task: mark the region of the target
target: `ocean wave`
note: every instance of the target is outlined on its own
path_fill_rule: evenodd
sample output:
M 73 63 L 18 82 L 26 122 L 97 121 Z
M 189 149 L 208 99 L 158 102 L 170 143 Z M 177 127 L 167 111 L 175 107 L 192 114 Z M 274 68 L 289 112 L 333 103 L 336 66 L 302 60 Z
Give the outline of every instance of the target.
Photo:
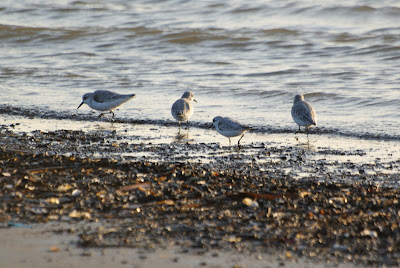
M 210 32 L 210 31 L 199 30 L 195 30 L 187 31 L 186 30 L 182 31 L 173 33 L 168 33 L 163 35 L 163 39 L 168 42 L 172 43 L 187 44 L 200 42 L 207 41 L 217 41 L 229 39 L 229 37 L 228 36 Z
M 359 49 L 354 50 L 351 54 L 354 55 L 364 55 L 377 54 L 381 54 L 392 53 L 393 52 L 397 54 L 400 50 L 400 46 L 380 45 L 373 45 L 371 46 Z
M 245 74 L 242 76 L 249 77 L 268 76 L 286 75 L 296 74 L 300 72 L 300 70 L 296 69 L 288 69 L 286 70 L 276 71 L 270 72 L 252 73 Z
M 142 26 L 132 27 L 126 27 L 125 25 L 121 27 L 102 27 L 98 26 L 94 27 L 40 27 L 36 27 L 0 24 L 0 39 L 13 39 L 21 42 L 22 40 L 27 41 L 34 41 L 39 40 L 45 42 L 59 41 L 57 40 L 65 41 L 89 37 L 98 38 L 105 38 L 109 35 L 121 34 L 130 37 L 139 37 L 153 35 L 161 35 L 164 31 L 161 29 Z M 184 37 L 191 34 L 187 32 L 182 32 L 176 36 L 182 35 Z M 208 33 L 203 33 L 199 30 L 199 36 L 204 36 Z M 207 35 L 212 39 L 212 33 Z M 219 37 L 214 36 L 215 39 L 219 39 Z M 196 35 L 193 31 L 193 35 L 196 36 Z
M 387 100 L 378 98 L 374 98 L 371 100 L 367 101 L 357 104 L 363 107 L 400 107 L 400 99 Z
M 262 6 L 258 6 L 250 7 L 246 5 L 243 5 L 243 6 L 232 8 L 234 9 L 229 10 L 229 13 L 237 14 L 248 13 L 261 12 L 259 11 L 263 8 Z
M 98 28 L 92 28 L 92 27 L 73 29 L 75 28 L 62 28 L 40 27 L 17 26 L 15 25 L 0 25 L 0 39 L 12 39 L 20 43 L 23 42 L 30 42 L 34 41 L 39 40 L 43 42 L 54 41 L 59 41 L 57 40 L 65 41 L 73 39 L 77 39 L 88 36 L 95 36 L 105 33 Z M 106 31 L 110 31 L 113 29 L 105 30 Z
M 316 92 L 308 93 L 304 94 L 305 98 L 311 98 L 315 99 L 319 101 L 322 101 L 336 99 L 341 98 L 341 95 L 336 93 L 328 92 L 323 92 L 320 91 Z
M 262 90 L 250 89 L 245 92 L 242 92 L 240 91 L 236 93 L 235 94 L 236 97 L 243 97 L 254 96 L 259 97 L 262 99 L 269 99 L 279 97 L 286 95 L 288 95 L 287 91 L 279 90 Z M 257 109 L 257 107 L 248 107 L 251 109 Z
M 0 69 L 0 77 L 7 79 L 7 78 L 12 77 L 16 77 L 20 76 L 25 77 L 30 77 L 28 78 L 33 79 L 37 78 L 39 79 L 46 78 L 89 78 L 83 74 L 69 71 L 70 72 L 60 72 L 54 69 L 34 68 L 25 68 L 17 67 L 13 68 L 9 67 L 3 67 L 1 68 Z
M 364 16 L 378 15 L 383 16 L 397 16 L 400 12 L 400 8 L 394 6 L 362 5 L 344 5 L 338 4 L 336 5 L 327 6 L 315 5 L 309 6 L 306 8 L 302 7 L 295 11 L 298 15 L 304 13 L 310 14 L 310 12 L 321 15 L 341 16 L 343 15 Z
M 267 36 L 297 36 L 302 34 L 302 31 L 298 30 L 283 28 L 274 28 L 270 29 L 262 30 L 261 33 Z
M 349 13 L 353 13 L 367 14 L 375 11 L 378 9 L 371 6 L 365 5 L 346 6 L 342 5 L 336 5 L 338 6 L 325 7 L 320 9 L 320 12 L 326 13 L 337 14 L 341 12 Z

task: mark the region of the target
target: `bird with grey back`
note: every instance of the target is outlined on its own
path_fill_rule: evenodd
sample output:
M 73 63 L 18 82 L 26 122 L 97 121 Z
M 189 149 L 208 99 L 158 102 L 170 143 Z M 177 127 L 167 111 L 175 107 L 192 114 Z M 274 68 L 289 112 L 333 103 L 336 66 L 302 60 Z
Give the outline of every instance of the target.
M 299 127 L 299 133 L 300 131 L 300 127 L 302 126 L 306 128 L 307 134 L 308 134 L 310 126 L 315 125 L 317 125 L 317 116 L 315 111 L 311 105 L 308 102 L 304 101 L 304 96 L 302 95 L 296 95 L 294 99 L 293 105 L 291 110 L 291 114 L 294 121 Z
M 83 104 L 87 104 L 91 108 L 95 110 L 103 112 L 104 111 L 108 111 L 112 114 L 112 118 L 116 117 L 113 110 L 117 107 L 131 99 L 135 97 L 135 94 L 120 94 L 113 92 L 105 90 L 98 90 L 92 93 L 88 93 L 84 94 L 82 98 L 82 102 L 77 109 L 79 109 Z M 98 116 L 101 117 L 106 114 L 102 113 Z
M 251 127 L 246 126 L 242 124 L 238 121 L 234 119 L 228 117 L 224 117 L 218 116 L 213 119 L 213 124 L 216 128 L 217 132 L 226 137 L 228 137 L 229 141 L 229 145 L 231 145 L 231 137 L 235 137 L 241 135 L 243 135 L 239 138 L 238 142 L 238 146 L 240 149 L 240 141 L 243 137 L 245 132 L 250 131 Z
M 194 98 L 194 94 L 191 92 L 185 92 L 182 96 L 181 98 L 174 102 L 171 108 L 171 113 L 173 117 L 177 120 L 179 125 L 179 130 L 181 126 L 181 122 L 187 121 L 188 127 L 189 129 L 189 120 L 193 114 L 194 110 L 193 108 L 192 101 L 197 102 Z

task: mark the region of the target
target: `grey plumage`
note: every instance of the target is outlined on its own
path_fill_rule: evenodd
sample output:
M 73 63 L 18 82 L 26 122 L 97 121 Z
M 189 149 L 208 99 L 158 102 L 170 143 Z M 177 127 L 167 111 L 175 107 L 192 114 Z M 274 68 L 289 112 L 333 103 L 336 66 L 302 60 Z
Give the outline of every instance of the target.
M 308 102 L 304 101 L 304 96 L 302 95 L 296 95 L 294 99 L 293 105 L 291 111 L 292 118 L 299 127 L 299 132 L 301 126 L 306 127 L 308 133 L 309 128 L 313 125 L 317 125 L 317 116 L 315 111 L 311 105 Z
M 174 118 L 178 121 L 179 126 L 180 126 L 180 122 L 187 121 L 189 127 L 189 120 L 193 114 L 194 110 L 192 105 L 192 101 L 198 102 L 194 99 L 194 94 L 191 92 L 185 92 L 182 96 L 181 98 L 174 102 L 171 108 L 171 113 Z

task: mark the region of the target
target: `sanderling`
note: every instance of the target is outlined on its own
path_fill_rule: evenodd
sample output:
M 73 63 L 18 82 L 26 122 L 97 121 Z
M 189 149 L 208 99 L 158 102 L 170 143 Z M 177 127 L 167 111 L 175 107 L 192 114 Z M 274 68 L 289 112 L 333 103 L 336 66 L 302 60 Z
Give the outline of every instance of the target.
M 88 93 L 84 94 L 82 98 L 82 102 L 77 109 L 78 109 L 85 103 L 91 108 L 95 110 L 102 111 L 111 111 L 113 119 L 115 115 L 113 111 L 115 108 L 126 102 L 135 96 L 135 94 L 119 94 L 114 92 L 103 90 L 98 90 L 93 93 Z M 99 116 L 100 117 L 105 115 L 102 112 Z
M 316 113 L 312 106 L 304 100 L 304 96 L 302 95 L 296 95 L 294 99 L 294 102 L 291 111 L 292 118 L 299 127 L 299 133 L 300 131 L 300 127 L 302 126 L 306 127 L 307 133 L 308 134 L 309 129 L 311 125 L 317 125 L 317 118 Z
M 231 142 L 230 137 L 233 137 L 237 136 L 242 135 L 238 141 L 238 147 L 240 147 L 240 141 L 243 137 L 245 132 L 251 130 L 251 128 L 241 124 L 241 123 L 236 120 L 226 117 L 225 117 L 218 116 L 213 119 L 213 123 L 217 131 L 217 132 L 226 137 L 228 137 L 229 141 L 229 145 L 231 145 Z
M 178 121 L 179 127 L 179 129 L 181 125 L 180 122 L 185 121 L 187 121 L 188 127 L 189 129 L 189 120 L 190 118 L 193 114 L 193 107 L 191 102 L 193 101 L 197 102 L 194 98 L 194 96 L 192 92 L 185 92 L 182 96 L 181 98 L 174 102 L 171 109 L 171 113 L 174 118 Z

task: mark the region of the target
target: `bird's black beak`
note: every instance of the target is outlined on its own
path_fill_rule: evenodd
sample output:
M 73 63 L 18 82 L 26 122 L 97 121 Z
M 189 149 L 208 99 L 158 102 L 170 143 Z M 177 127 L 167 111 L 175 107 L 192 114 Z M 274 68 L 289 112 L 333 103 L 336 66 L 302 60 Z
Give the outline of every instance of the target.
M 193 101 L 197 103 L 197 100 L 193 99 Z
M 78 109 L 85 103 L 83 102 L 76 108 Z

